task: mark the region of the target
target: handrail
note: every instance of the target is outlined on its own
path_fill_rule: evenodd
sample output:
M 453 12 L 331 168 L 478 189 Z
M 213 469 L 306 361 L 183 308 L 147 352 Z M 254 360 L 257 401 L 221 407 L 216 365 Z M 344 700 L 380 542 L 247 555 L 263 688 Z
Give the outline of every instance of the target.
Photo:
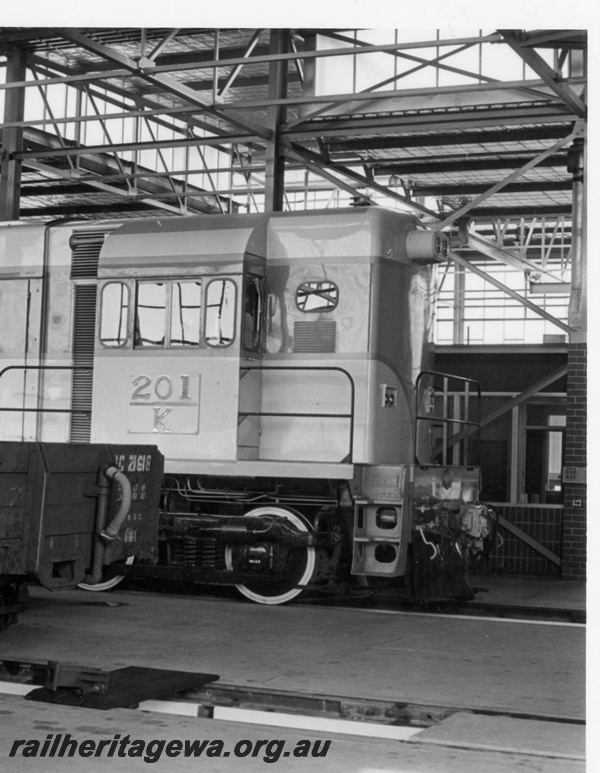
M 352 463 L 354 444 L 355 402 L 355 386 L 353 378 L 347 370 L 338 366 L 313 366 L 260 365 L 256 366 L 247 366 L 242 369 L 248 372 L 253 370 L 260 371 L 270 370 L 275 371 L 315 371 L 340 372 L 346 377 L 350 385 L 350 399 L 351 409 L 350 413 L 317 413 L 283 412 L 242 411 L 238 412 L 244 416 L 260 416 L 306 418 L 341 418 L 350 420 L 349 439 L 349 448 L 348 455 L 339 463 Z
M 417 448 L 419 421 L 442 422 L 442 443 L 432 448 L 432 457 L 442 452 L 442 463 L 446 466 L 449 449 L 461 439 L 465 440 L 463 459 L 464 464 L 469 464 L 468 445 L 467 440 L 472 427 L 476 430 L 476 449 L 477 463 L 479 459 L 481 436 L 481 391 L 479 383 L 471 378 L 429 370 L 424 370 L 418 375 L 415 386 L 416 398 L 415 448 Z M 433 377 L 432 389 L 442 396 L 442 415 L 423 415 L 419 413 L 421 379 L 428 376 Z M 449 396 L 464 397 L 463 418 L 449 416 Z M 470 419 L 470 404 L 471 388 L 476 394 L 476 419 Z M 449 380 L 464 383 L 464 391 L 449 390 Z M 463 429 L 449 437 L 449 425 L 462 425 Z M 436 385 L 436 379 L 442 379 L 442 387 Z
M 54 365 L 11 365 L 0 370 L 0 380 L 6 372 L 13 370 L 21 370 L 25 371 L 32 370 L 42 371 L 45 370 L 58 370 L 83 371 L 92 372 L 93 368 L 88 366 L 62 365 L 52 366 Z M 70 409 L 47 408 L 5 407 L 0 405 L 0 412 L 17 412 L 50 413 L 79 414 L 84 414 L 88 411 Z

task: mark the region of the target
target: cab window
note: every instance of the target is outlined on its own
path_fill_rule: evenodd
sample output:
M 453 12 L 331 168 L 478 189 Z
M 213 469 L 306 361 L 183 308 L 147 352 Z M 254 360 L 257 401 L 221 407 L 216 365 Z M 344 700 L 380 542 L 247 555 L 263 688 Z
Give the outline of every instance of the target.
M 165 345 L 166 331 L 166 325 L 167 295 L 165 282 L 139 282 L 137 288 L 135 324 L 135 334 L 134 338 L 135 346 L 140 348 Z
M 201 282 L 185 282 L 173 281 L 172 286 L 170 340 L 170 345 L 174 347 L 187 346 L 199 346 L 200 340 L 202 289 Z
M 123 282 L 110 282 L 103 286 L 101 301 L 100 341 L 103 346 L 111 348 L 123 347 L 126 343 L 128 338 L 128 321 L 129 289 Z
M 217 279 L 210 282 L 207 288 L 206 297 L 205 338 L 207 344 L 212 347 L 227 347 L 233 343 L 235 336 L 236 313 L 235 309 L 236 295 L 236 287 L 234 281 L 227 279 Z
M 326 280 L 321 280 L 317 281 L 306 281 L 299 285 L 296 291 L 296 303 L 298 308 L 304 312 L 325 312 L 332 311 L 338 305 L 339 293 L 337 285 L 333 282 Z

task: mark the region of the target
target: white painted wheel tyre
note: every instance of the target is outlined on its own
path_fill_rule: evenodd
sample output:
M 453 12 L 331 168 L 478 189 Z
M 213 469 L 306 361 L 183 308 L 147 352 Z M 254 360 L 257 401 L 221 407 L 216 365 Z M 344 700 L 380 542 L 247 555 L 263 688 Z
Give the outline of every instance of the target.
M 315 550 L 312 546 L 305 548 L 306 562 L 301 578 L 294 582 L 294 586 L 275 595 L 270 595 L 254 590 L 246 585 L 240 584 L 235 586 L 240 593 L 253 602 L 268 605 L 277 605 L 286 603 L 299 596 L 310 581 L 314 572 L 316 561 Z M 310 523 L 301 515 L 284 508 L 267 506 L 254 509 L 245 514 L 246 517 L 254 517 L 264 515 L 274 515 L 283 517 L 292 523 L 300 532 L 310 532 Z M 233 570 L 233 558 L 231 546 L 225 546 L 225 562 L 227 569 Z
M 88 591 L 98 592 L 107 591 L 115 587 L 123 581 L 124 577 L 123 575 L 117 575 L 112 578 L 104 582 L 100 582 L 96 584 L 79 583 L 76 587 Z M 135 557 L 130 555 L 125 562 L 128 565 L 133 564 Z

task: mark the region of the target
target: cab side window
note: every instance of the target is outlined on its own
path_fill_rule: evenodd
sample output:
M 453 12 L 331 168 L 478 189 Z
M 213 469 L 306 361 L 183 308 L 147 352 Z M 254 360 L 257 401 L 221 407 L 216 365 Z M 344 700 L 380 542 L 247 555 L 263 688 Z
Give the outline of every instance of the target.
M 201 282 L 172 282 L 170 343 L 172 347 L 189 346 L 199 346 L 200 342 L 201 313 L 202 299 L 202 287 Z
M 317 281 L 306 281 L 299 285 L 296 291 L 296 304 L 300 311 L 305 312 L 329 312 L 337 307 L 339 299 L 339 290 L 335 283 L 328 280 L 319 280 Z
M 128 323 L 129 289 L 123 282 L 109 282 L 102 288 L 101 303 L 100 334 L 100 341 L 103 346 L 110 348 L 123 347 L 128 341 Z
M 139 348 L 165 345 L 166 333 L 167 287 L 165 282 L 139 282 L 137 288 L 134 340 L 134 345 Z
M 206 295 L 205 328 L 205 339 L 207 344 L 212 347 L 226 347 L 231 345 L 235 338 L 236 312 L 235 308 L 236 300 L 236 285 L 231 279 L 215 279 L 208 284 Z

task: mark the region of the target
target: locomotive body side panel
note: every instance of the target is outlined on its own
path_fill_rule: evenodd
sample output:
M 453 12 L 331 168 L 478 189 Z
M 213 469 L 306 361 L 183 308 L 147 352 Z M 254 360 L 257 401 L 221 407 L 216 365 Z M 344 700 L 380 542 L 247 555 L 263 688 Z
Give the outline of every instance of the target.
M 195 353 L 165 357 L 163 351 L 131 357 L 131 350 L 105 356 L 98 354 L 95 367 L 93 417 L 93 442 L 156 442 L 168 459 L 186 459 L 199 462 L 213 459 L 232 460 L 236 459 L 239 382 L 239 354 L 233 351 L 229 356 L 212 357 Z
M 44 270 L 44 241 L 45 227 L 41 225 L 3 224 L 0 230 L 0 372 L 0 405 L 6 409 L 16 409 L 24 407 L 35 407 L 37 399 L 37 379 L 40 374 L 27 374 L 22 367 L 27 363 L 38 364 L 40 355 L 42 286 Z M 24 414 L 15 410 L 2 410 L 0 414 L 0 438 L 15 440 L 29 439 L 34 435 L 36 427 L 35 419 L 32 414 Z
M 312 405 L 330 416 L 326 419 L 295 417 L 263 424 L 262 444 L 270 459 L 277 453 L 288 459 L 298 451 L 303 459 L 342 461 L 348 448 L 348 425 L 333 415 L 348 413 L 350 378 L 354 385 L 352 461 L 357 464 L 402 464 L 414 462 L 414 383 L 426 359 L 431 326 L 430 268 L 415 264 L 406 253 L 407 234 L 418 222 L 410 216 L 372 208 L 336 211 L 331 213 L 279 214 L 271 216 L 268 227 L 269 288 L 276 301 L 264 363 L 276 363 L 283 367 L 304 368 L 265 382 L 262 411 L 309 413 Z M 338 372 L 327 368 L 339 368 L 349 375 L 345 378 Z
M 72 439 L 70 434 L 71 418 L 69 412 L 73 407 L 73 372 L 70 368 L 74 365 L 73 355 L 75 326 L 75 298 L 77 282 L 72 281 L 72 251 L 69 244 L 72 227 L 48 227 L 46 235 L 47 250 L 46 259 L 46 273 L 44 282 L 42 354 L 41 363 L 45 368 L 40 375 L 41 408 L 64 411 L 60 413 L 43 410 L 39 415 L 36 439 L 48 442 L 66 442 Z M 95 278 L 85 279 L 92 302 L 95 296 Z M 93 332 L 89 329 L 90 347 Z M 92 352 L 90 348 L 90 365 Z
M 44 241 L 46 226 L 42 224 L 4 223 L 0 226 L 0 254 L 2 258 L 2 278 L 16 278 L 20 279 L 29 278 L 40 278 L 43 265 Z
M 0 228 L 0 370 L 11 368 L 0 375 L 0 403 L 6 410 L 0 412 L 0 438 L 7 440 L 35 440 L 68 441 L 69 413 L 71 408 L 72 356 L 72 318 L 73 294 L 70 271 L 69 229 L 53 229 L 37 224 L 18 225 L 8 224 Z
M 389 258 L 384 258 L 374 265 L 371 301 L 371 335 L 369 345 L 369 358 L 371 365 L 370 387 L 372 391 L 370 402 L 371 412 L 368 423 L 369 443 L 371 449 L 370 462 L 380 464 L 410 464 L 414 461 L 415 387 L 417 377 L 422 370 L 431 367 L 433 352 L 431 341 L 432 322 L 431 271 L 428 267 L 417 266 Z

